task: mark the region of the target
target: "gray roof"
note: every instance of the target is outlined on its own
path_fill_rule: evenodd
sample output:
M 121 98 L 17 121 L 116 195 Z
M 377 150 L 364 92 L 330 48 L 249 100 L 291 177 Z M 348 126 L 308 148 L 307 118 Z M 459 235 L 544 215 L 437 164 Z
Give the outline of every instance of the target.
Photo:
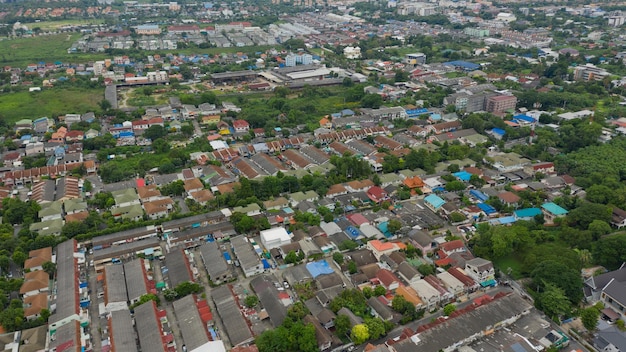
M 144 271 L 143 264 L 141 259 L 136 259 L 131 261 L 124 264 L 124 271 L 126 283 L 128 298 L 129 302 L 135 300 L 139 298 L 143 295 L 148 293 L 146 287 L 146 278 L 144 275 Z
M 316 278 L 317 284 L 320 289 L 325 289 L 334 287 L 341 286 L 343 285 L 343 281 L 340 275 L 335 272 L 335 273 L 320 275 Z
M 49 346 L 51 350 L 63 344 L 69 343 L 71 341 L 73 342 L 73 346 L 77 349 L 80 344 L 80 326 L 78 321 L 74 320 L 56 329 L 55 335 L 55 339 L 50 341 L 50 346 Z
M 208 242 L 200 246 L 200 254 L 205 267 L 209 275 L 210 279 L 215 281 L 215 279 L 224 275 L 230 271 L 229 267 L 222 255 L 216 242 Z
M 616 280 L 612 280 L 606 285 L 602 291 L 609 296 L 618 303 L 622 305 L 626 305 L 626 282 L 622 281 L 622 282 Z
M 135 307 L 134 312 L 134 316 L 140 344 L 142 351 L 159 352 L 166 352 L 162 342 L 161 332 L 156 311 L 156 307 L 154 301 L 149 301 L 139 306 Z
M 608 328 L 597 332 L 593 341 L 595 347 L 599 348 L 600 350 L 604 350 L 604 348 L 610 344 L 616 347 L 620 351 L 626 351 L 626 335 L 622 332 L 615 326 L 611 326 Z
M 351 253 L 349 254 L 352 260 L 354 260 L 358 267 L 365 265 L 375 263 L 377 262 L 376 258 L 372 253 L 372 252 L 367 249 L 363 249 Z
M 183 340 L 188 350 L 191 351 L 205 344 L 209 341 L 206 329 L 202 321 L 192 294 L 173 302 L 174 309 L 180 330 L 183 336 Z
M 405 261 L 398 266 L 398 271 L 402 276 L 408 280 L 412 280 L 415 277 L 420 275 L 419 271 L 418 271 L 411 265 Z
M 511 318 L 517 316 L 531 308 L 531 306 L 517 294 L 509 294 L 508 296 L 502 297 L 459 316 L 447 320 L 426 330 L 419 333 L 419 340 L 416 344 L 410 337 L 394 345 L 396 352 L 412 352 L 418 350 L 422 352 L 436 352 L 443 350 L 456 343 L 483 331 L 490 326 L 494 326 L 498 323 Z
M 148 236 L 153 234 L 156 235 L 157 231 L 154 226 L 142 226 L 142 227 L 124 231 L 118 232 L 111 234 L 100 236 L 93 238 L 92 242 L 93 246 L 110 245 L 116 242 L 120 241 L 138 239 L 136 238 Z
M 129 310 L 111 311 L 111 333 L 114 350 L 122 352 L 134 352 L 138 351 L 137 346 L 136 337 Z
M 376 297 L 370 297 L 367 302 L 370 307 L 384 320 L 389 320 L 393 318 L 393 312 L 388 306 L 384 304 Z
M 357 316 L 349 309 L 345 307 L 342 307 L 342 308 L 338 310 L 337 315 L 346 315 L 349 319 L 351 323 L 352 326 L 357 325 L 363 323 L 363 319 L 362 318 Z
M 423 247 L 426 247 L 430 245 L 433 241 L 432 237 L 425 232 L 420 230 L 414 229 L 415 230 L 411 230 L 408 234 L 408 237 Z
M 177 286 L 181 283 L 189 281 L 193 281 L 192 274 L 188 262 L 186 255 L 182 249 L 178 248 L 173 250 L 165 255 L 165 263 L 168 270 L 168 275 L 170 282 L 170 287 L 173 288 Z
M 252 333 L 243 316 L 228 286 L 221 286 L 211 290 L 211 296 L 215 304 L 217 312 L 221 318 L 226 332 L 232 345 L 236 346 L 247 342 L 252 341 L 253 337 Z
M 246 240 L 244 236 L 237 236 L 232 238 L 231 239 L 231 244 L 236 256 L 239 261 L 241 266 L 245 271 L 250 268 L 254 267 L 260 264 L 259 257 L 253 249 L 250 243 Z
M 620 282 L 626 282 L 626 265 L 622 265 L 619 269 L 609 272 L 596 276 L 592 277 L 585 283 L 595 290 L 600 290 L 605 286 L 612 280 Z
M 207 222 L 211 222 L 218 221 L 225 218 L 224 214 L 219 211 L 213 211 L 215 212 L 206 213 L 174 220 L 168 221 L 163 223 L 162 226 L 163 231 L 182 228 L 191 226 L 195 224 L 198 224 L 202 226 L 206 225 Z
M 136 183 L 133 179 L 128 181 L 123 181 L 114 183 L 106 184 L 103 185 L 103 191 L 107 192 L 111 192 L 116 191 L 132 188 L 134 189 L 136 187 Z
M 271 321 L 273 326 L 277 327 L 281 325 L 286 317 L 287 313 L 287 309 L 278 298 L 278 291 L 274 285 L 272 279 L 265 275 L 261 275 L 250 281 L 250 284 L 257 295 L 263 307 L 267 312 Z
M 77 282 L 77 269 L 74 256 L 74 250 L 76 243 L 74 240 L 68 240 L 58 245 L 56 249 L 57 271 L 57 290 L 56 313 L 49 320 L 50 324 L 58 321 L 78 313 L 78 304 L 75 293 L 78 291 Z
M 126 284 L 124 274 L 124 268 L 122 265 L 114 264 L 112 265 L 107 265 L 105 268 L 105 282 L 106 286 L 105 288 L 107 304 L 113 302 L 127 302 L 128 298 L 127 295 Z
M 112 246 L 101 250 L 94 251 L 94 261 L 118 257 L 122 255 L 136 252 L 144 249 L 156 247 L 160 245 L 159 238 L 153 237 L 144 240 L 126 243 L 124 244 Z
M 488 260 L 481 258 L 477 257 L 466 261 L 466 265 L 476 266 L 475 267 L 482 271 L 486 270 L 490 270 L 493 266 L 492 262 Z

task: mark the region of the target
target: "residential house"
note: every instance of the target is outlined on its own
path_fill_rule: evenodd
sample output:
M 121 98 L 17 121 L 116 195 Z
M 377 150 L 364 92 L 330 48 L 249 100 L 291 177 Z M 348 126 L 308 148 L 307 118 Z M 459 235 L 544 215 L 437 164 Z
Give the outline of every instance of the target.
M 246 133 L 249 131 L 250 127 L 249 123 L 247 121 L 239 119 L 240 120 L 236 120 L 232 123 L 235 133 Z
M 401 285 L 396 289 L 395 294 L 402 297 L 406 300 L 411 303 L 418 309 L 422 308 L 424 306 L 424 302 L 422 300 L 419 296 L 415 289 L 410 286 L 403 286 Z
M 619 229 L 626 226 L 626 211 L 616 207 L 613 207 L 612 211 L 612 215 L 611 224 Z
M 400 248 L 396 243 L 390 242 L 382 242 L 378 239 L 374 240 L 368 241 L 366 246 L 372 253 L 379 261 L 383 254 L 390 254 L 395 251 L 399 250 Z
M 409 284 L 414 281 L 418 280 L 422 277 L 418 270 L 407 262 L 403 260 L 403 262 L 399 264 L 397 271 L 401 278 L 403 278 L 407 284 Z
M 438 212 L 445 203 L 443 199 L 438 196 L 434 194 L 431 194 L 424 198 L 424 204 L 430 209 L 434 212 Z
M 28 258 L 24 263 L 24 270 L 28 269 L 31 272 L 39 270 L 43 270 L 43 264 L 47 262 L 52 262 L 52 247 L 46 247 L 41 249 L 33 250 L 29 251 Z
M 42 270 L 36 270 L 38 271 L 29 272 L 24 275 L 24 281 L 20 288 L 20 293 L 23 297 L 27 297 L 39 294 L 48 292 L 50 285 L 50 281 L 48 273 Z
M 418 295 L 424 303 L 428 309 L 429 309 L 435 306 L 439 303 L 441 299 L 441 295 L 439 291 L 429 284 L 427 281 L 422 279 L 423 280 L 418 280 L 411 283 L 409 287 L 413 288 Z
M 497 196 L 503 204 L 507 205 L 508 206 L 516 207 L 519 203 L 521 199 L 519 196 L 509 191 L 505 191 L 498 194 Z
M 156 200 L 143 203 L 143 207 L 147 215 L 151 219 L 156 219 L 165 217 L 173 210 L 174 206 L 174 202 L 170 197 Z
M 382 286 L 386 288 L 387 290 L 392 291 L 396 290 L 400 285 L 400 279 L 394 274 L 390 271 L 386 269 L 381 269 L 377 272 L 376 277 Z
M 304 192 L 301 191 L 289 194 L 289 196 L 290 202 L 292 206 L 297 206 L 299 202 L 308 201 L 313 202 L 317 200 L 320 196 L 314 191 L 310 191 Z
M 383 297 L 370 297 L 367 302 L 371 309 L 370 311 L 373 316 L 379 318 L 384 321 L 390 321 L 394 319 L 396 315 L 391 308 L 387 304 L 382 302 L 382 300 L 387 300 Z
M 545 221 L 550 224 L 554 223 L 555 219 L 565 217 L 568 213 L 568 211 L 554 203 L 550 202 L 549 203 L 545 203 L 541 206 Z
M 465 273 L 473 279 L 483 287 L 491 286 L 495 286 L 496 283 L 495 278 L 495 271 L 492 262 L 488 260 L 481 258 L 474 258 L 467 261 L 465 267 Z
M 385 190 L 378 186 L 371 186 L 366 192 L 367 195 L 370 199 L 372 201 L 377 204 L 378 204 L 384 201 L 389 201 L 390 197 L 389 196 Z
M 593 303 L 600 300 L 605 306 L 604 314 L 611 317 L 608 318 L 613 321 L 618 318 L 626 319 L 626 298 L 624 294 L 626 291 L 626 263 L 623 263 L 619 269 L 596 276 L 592 276 L 585 281 L 583 289 L 586 299 L 589 303 Z

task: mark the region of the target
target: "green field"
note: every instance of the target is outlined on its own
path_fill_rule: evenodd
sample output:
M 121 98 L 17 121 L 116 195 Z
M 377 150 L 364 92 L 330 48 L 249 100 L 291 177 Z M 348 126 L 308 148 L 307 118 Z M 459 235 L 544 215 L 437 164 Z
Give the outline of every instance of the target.
M 47 62 L 53 62 L 57 61 L 68 62 L 84 62 L 92 60 L 104 59 L 106 54 L 68 54 L 67 49 L 77 40 L 81 37 L 81 34 L 75 33 L 73 34 L 64 34 L 14 39 L 10 40 L 6 39 L 0 41 L 0 65 L 4 66 L 6 65 L 24 68 L 28 64 L 42 61 Z
M 71 113 L 82 113 L 99 110 L 98 104 L 104 97 L 104 88 L 92 89 L 77 88 L 63 89 L 56 89 L 45 89 L 39 92 L 24 92 L 5 94 L 0 94 L 0 118 L 4 119 L 10 124 L 24 118 L 33 119 L 45 116 L 49 117 Z
M 55 31 L 60 29 L 64 26 L 92 25 L 104 24 L 104 19 L 65 19 L 67 20 L 51 21 L 44 21 L 28 23 L 22 23 L 30 28 L 31 30 L 38 27 L 43 31 Z

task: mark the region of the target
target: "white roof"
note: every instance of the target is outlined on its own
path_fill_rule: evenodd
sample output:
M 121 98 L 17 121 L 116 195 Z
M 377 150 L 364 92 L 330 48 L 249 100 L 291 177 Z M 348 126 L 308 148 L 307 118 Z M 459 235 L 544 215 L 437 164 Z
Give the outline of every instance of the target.
M 327 223 L 322 221 L 320 224 L 320 226 L 328 236 L 338 233 L 341 233 L 342 231 L 341 229 L 336 223 L 332 222 Z
M 226 352 L 226 349 L 223 342 L 224 341 L 218 340 L 214 341 L 210 341 L 190 351 L 191 352 Z
M 215 140 L 217 141 L 210 141 L 210 143 L 211 147 L 215 150 L 226 149 L 228 148 L 228 146 L 226 142 L 219 140 Z
M 260 234 L 261 238 L 266 242 L 280 240 L 281 242 L 285 241 L 288 242 L 292 239 L 291 238 L 285 229 L 286 228 L 280 227 L 276 227 L 278 228 L 274 228 L 266 230 L 261 231 Z
M 427 301 L 431 300 L 434 297 L 439 297 L 440 295 L 439 291 L 432 286 L 425 280 L 417 280 L 419 281 L 412 282 L 410 286 L 416 291 L 421 298 Z
M 426 184 L 429 188 L 433 188 L 437 187 L 442 186 L 442 184 L 438 179 L 437 177 L 431 177 L 433 178 L 428 178 L 423 180 L 424 184 Z

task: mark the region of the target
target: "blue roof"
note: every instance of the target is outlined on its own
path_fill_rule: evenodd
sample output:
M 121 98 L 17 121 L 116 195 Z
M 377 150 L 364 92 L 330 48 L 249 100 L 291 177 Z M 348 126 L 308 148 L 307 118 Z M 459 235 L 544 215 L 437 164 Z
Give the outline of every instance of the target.
M 360 231 L 356 228 L 352 226 L 348 226 L 345 230 L 344 232 L 348 234 L 352 239 L 355 239 L 361 235 Z
M 25 140 L 29 140 L 33 137 L 29 134 L 27 134 L 22 136 L 21 135 L 20 140 L 24 141 Z
M 412 109 L 406 110 L 406 113 L 409 118 L 418 117 L 424 114 L 429 114 L 429 112 L 427 108 L 422 108 L 418 109 Z
M 490 131 L 493 133 L 501 135 L 503 135 L 507 132 L 505 130 L 498 128 L 494 128 Z
M 513 212 L 515 217 L 518 218 L 529 218 L 542 214 L 541 209 L 537 208 L 526 208 L 524 209 L 520 209 Z
M 319 277 L 317 276 L 327 274 L 331 274 L 334 272 L 332 268 L 331 269 L 327 261 L 325 260 L 319 260 L 321 261 L 307 263 L 306 268 L 312 276 L 314 278 Z
M 376 227 L 384 234 L 385 237 L 392 237 L 392 235 L 388 230 L 388 221 L 386 221 L 381 223 Z
M 494 208 L 488 204 L 484 203 L 477 203 L 476 205 L 486 214 L 488 215 L 493 214 L 497 212 L 495 208 Z
M 272 267 L 271 266 L 267 260 L 265 259 L 263 259 L 261 260 L 263 265 L 264 269 L 268 269 Z
M 480 69 L 481 65 L 465 61 L 461 61 L 459 60 L 457 61 L 453 61 L 444 63 L 444 65 L 459 67 L 463 68 L 465 70 L 475 70 Z
M 437 121 L 442 119 L 440 118 L 442 118 L 440 114 L 436 114 L 434 113 L 430 115 L 430 119 Z
M 438 196 L 434 194 L 431 194 L 424 198 L 424 201 L 432 205 L 433 208 L 437 209 L 445 204 L 445 201 L 441 198 Z
M 508 216 L 499 218 L 498 219 L 501 224 L 510 224 L 515 222 L 518 220 L 513 216 Z
M 486 201 L 489 197 L 482 192 L 478 190 L 470 190 L 470 195 L 482 202 Z
M 355 112 L 353 110 L 349 109 L 343 109 L 341 112 L 342 115 L 345 116 L 350 116 L 355 114 Z
M 529 123 L 533 123 L 537 121 L 533 118 L 529 116 L 522 114 L 514 116 L 514 119 L 524 121 Z
M 454 176 L 461 180 L 466 182 L 470 180 L 471 176 L 472 175 L 468 172 L 463 170 L 452 174 L 454 175 Z
M 542 208 L 551 213 L 558 216 L 559 215 L 564 215 L 568 213 L 568 211 L 554 203 L 550 202 L 542 205 Z

